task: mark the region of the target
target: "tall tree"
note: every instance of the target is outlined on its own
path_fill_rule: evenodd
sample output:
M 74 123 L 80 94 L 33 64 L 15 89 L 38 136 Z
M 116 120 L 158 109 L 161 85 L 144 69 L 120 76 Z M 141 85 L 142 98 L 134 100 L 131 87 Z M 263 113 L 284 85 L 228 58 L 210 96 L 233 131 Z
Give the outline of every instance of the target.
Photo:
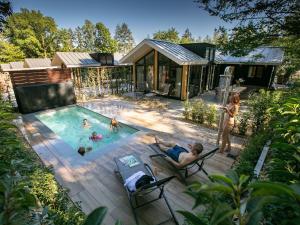
M 72 33 L 72 38 L 73 42 L 72 40 L 75 49 L 77 50 L 75 51 L 85 51 L 84 46 L 84 40 L 81 27 L 77 26 L 73 32 Z
M 192 36 L 192 34 L 188 28 L 187 28 L 182 36 L 181 41 L 179 42 L 184 43 L 189 43 L 194 42 L 194 40 Z
M 226 46 L 228 46 L 228 35 L 227 30 L 223 27 L 219 27 L 219 28 L 214 30 L 212 41 L 218 48 L 218 49 L 222 49 Z
M 11 2 L 6 0 L 0 0 L 0 32 L 4 31 L 3 30 L 3 26 L 6 22 L 7 17 L 11 15 L 12 13 Z
M 207 35 L 203 38 L 202 42 L 209 43 L 213 43 L 213 42 L 212 38 L 208 35 Z
M 175 43 L 179 43 L 180 42 L 179 33 L 174 27 L 172 27 L 166 31 L 159 31 L 153 34 L 153 38 L 156 39 L 168 41 Z
M 119 23 L 116 27 L 114 39 L 117 41 L 118 47 L 118 52 L 119 52 L 124 55 L 130 51 L 133 47 L 135 42 L 134 41 L 131 30 L 129 29 L 127 24 L 126 23 L 122 23 L 120 26 Z
M 58 50 L 61 51 L 72 51 L 74 49 L 72 37 L 73 34 L 71 29 L 59 29 L 61 30 L 58 30 L 56 37 L 57 35 L 56 42 L 57 40 Z
M 104 24 L 99 22 L 99 23 L 96 24 L 95 43 L 95 45 L 96 51 L 104 53 L 115 53 L 117 50 L 117 42 L 112 38 L 109 30 Z
M 82 37 L 83 47 L 85 51 L 91 52 L 95 51 L 95 40 L 96 28 L 94 24 L 90 21 L 89 20 L 85 20 L 85 22 L 81 29 L 81 35 L 83 35 Z
M 7 23 L 5 29 L 5 34 L 9 41 L 13 44 L 19 47 L 24 53 L 26 57 L 48 57 L 53 55 L 57 48 L 57 45 L 55 41 L 57 30 L 57 26 L 53 18 L 45 16 L 39 11 L 25 9 L 21 9 L 21 11 L 13 14 L 8 18 Z
M 11 44 L 5 40 L 4 39 L 4 38 L 0 36 L 0 63 L 8 63 L 14 61 L 19 61 L 24 59 L 25 57 L 25 56 L 19 47 L 12 44 Z

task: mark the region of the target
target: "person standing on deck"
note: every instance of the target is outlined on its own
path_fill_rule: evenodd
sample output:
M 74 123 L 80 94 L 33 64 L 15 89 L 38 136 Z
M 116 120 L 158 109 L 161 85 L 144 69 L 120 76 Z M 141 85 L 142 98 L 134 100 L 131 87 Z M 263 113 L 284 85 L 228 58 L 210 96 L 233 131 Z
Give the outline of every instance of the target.
M 222 140 L 222 144 L 220 149 L 220 153 L 224 153 L 224 151 L 229 152 L 231 151 L 231 144 L 230 137 L 230 133 L 234 127 L 235 120 L 235 116 L 236 116 L 239 110 L 239 106 L 240 100 L 239 94 L 235 93 L 237 94 L 233 94 L 230 98 L 229 104 L 225 107 L 222 107 L 223 110 L 225 110 L 225 114 L 223 123 Z

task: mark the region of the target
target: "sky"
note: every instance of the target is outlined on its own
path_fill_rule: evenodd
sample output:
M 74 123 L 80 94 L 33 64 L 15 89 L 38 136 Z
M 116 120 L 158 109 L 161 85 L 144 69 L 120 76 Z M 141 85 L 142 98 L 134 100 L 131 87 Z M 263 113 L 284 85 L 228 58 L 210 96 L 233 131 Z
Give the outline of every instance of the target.
M 194 38 L 202 37 L 203 38 L 207 35 L 212 36 L 214 29 L 220 26 L 224 26 L 229 28 L 233 25 L 224 22 L 217 17 L 209 16 L 207 12 L 199 8 L 193 0 L 83 0 L 79 1 L 73 0 L 12 0 L 14 13 L 18 11 L 22 8 L 40 10 L 44 15 L 53 17 L 60 28 L 73 28 L 83 25 L 84 20 L 88 19 L 94 23 L 103 22 L 110 30 L 113 36 L 117 24 L 127 23 L 133 34 L 136 44 L 146 38 L 151 38 L 154 33 L 160 30 L 165 30 L 173 26 L 182 34 L 186 28 L 189 28 Z

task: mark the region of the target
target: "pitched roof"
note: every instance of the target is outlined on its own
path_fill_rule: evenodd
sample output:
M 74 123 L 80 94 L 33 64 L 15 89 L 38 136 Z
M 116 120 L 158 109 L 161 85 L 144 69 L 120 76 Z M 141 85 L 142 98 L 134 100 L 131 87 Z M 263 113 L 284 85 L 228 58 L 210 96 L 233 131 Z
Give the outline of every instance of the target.
M 54 66 L 61 66 L 61 64 L 63 64 L 68 68 L 87 67 L 97 67 L 102 65 L 94 59 L 88 54 L 90 53 L 80 52 L 56 52 L 56 53 L 54 56 L 51 64 Z
M 224 55 L 217 51 L 215 59 L 217 64 L 238 64 L 245 63 L 252 64 L 273 65 L 277 65 L 282 63 L 284 57 L 284 53 L 281 47 L 259 47 L 248 53 L 246 56 L 238 57 L 233 56 L 229 55 Z
M 194 53 L 180 45 L 166 41 L 150 39 L 145 39 L 140 43 L 126 55 L 120 60 L 120 63 L 134 63 L 136 60 L 144 55 L 152 49 L 154 49 L 169 58 L 175 62 L 180 65 L 196 65 L 207 64 L 207 60 Z
M 29 68 L 46 67 L 51 67 L 51 60 L 48 58 L 26 58 L 24 62 L 24 67 Z
M 8 64 L 0 64 L 0 67 L 1 71 L 5 71 L 3 72 L 10 70 L 11 69 L 10 64 L 6 63 Z
M 9 63 L 12 70 L 13 69 L 20 69 L 24 68 L 24 62 L 22 61 L 18 61 L 16 62 L 11 62 Z

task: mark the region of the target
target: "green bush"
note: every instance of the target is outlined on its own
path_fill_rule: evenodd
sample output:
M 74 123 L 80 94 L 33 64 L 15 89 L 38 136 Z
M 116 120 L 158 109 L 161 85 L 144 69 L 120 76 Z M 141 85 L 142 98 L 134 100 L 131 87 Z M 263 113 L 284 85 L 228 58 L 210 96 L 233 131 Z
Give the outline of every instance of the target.
M 243 112 L 242 114 L 242 112 L 237 115 L 238 127 L 238 133 L 241 135 L 246 135 L 247 132 L 250 127 L 251 129 L 250 124 L 250 113 L 248 112 Z
M 26 147 L 16 128 L 12 124 L 12 120 L 14 116 L 12 108 L 7 102 L 0 100 L 0 224 L 53 224 L 76 225 L 82 224 L 85 216 L 81 210 L 69 200 L 66 191 L 59 186 L 50 170 L 46 168 L 40 163 L 39 159 L 36 155 L 30 148 Z
M 212 105 L 209 105 L 206 113 L 206 121 L 209 126 L 212 126 L 216 123 L 217 119 L 217 111 L 216 106 Z
M 253 171 L 259 157 L 263 148 L 270 136 L 267 132 L 262 132 L 255 135 L 249 139 L 245 147 L 241 153 L 238 161 L 235 167 L 235 171 L 236 170 L 238 174 L 246 174 L 253 175 Z
M 183 115 L 185 119 L 201 124 L 206 124 L 210 126 L 212 126 L 216 123 L 217 119 L 217 110 L 215 106 L 213 105 L 206 104 L 203 100 L 197 100 L 195 101 L 185 101 L 183 104 L 184 110 Z
M 254 93 L 249 96 L 247 103 L 249 107 L 250 118 L 252 122 L 251 126 L 256 133 L 259 130 L 264 128 L 268 123 L 271 117 L 269 110 L 271 107 L 275 106 L 279 103 L 281 98 L 282 92 L 276 91 L 268 91 L 261 89 L 258 93 Z

